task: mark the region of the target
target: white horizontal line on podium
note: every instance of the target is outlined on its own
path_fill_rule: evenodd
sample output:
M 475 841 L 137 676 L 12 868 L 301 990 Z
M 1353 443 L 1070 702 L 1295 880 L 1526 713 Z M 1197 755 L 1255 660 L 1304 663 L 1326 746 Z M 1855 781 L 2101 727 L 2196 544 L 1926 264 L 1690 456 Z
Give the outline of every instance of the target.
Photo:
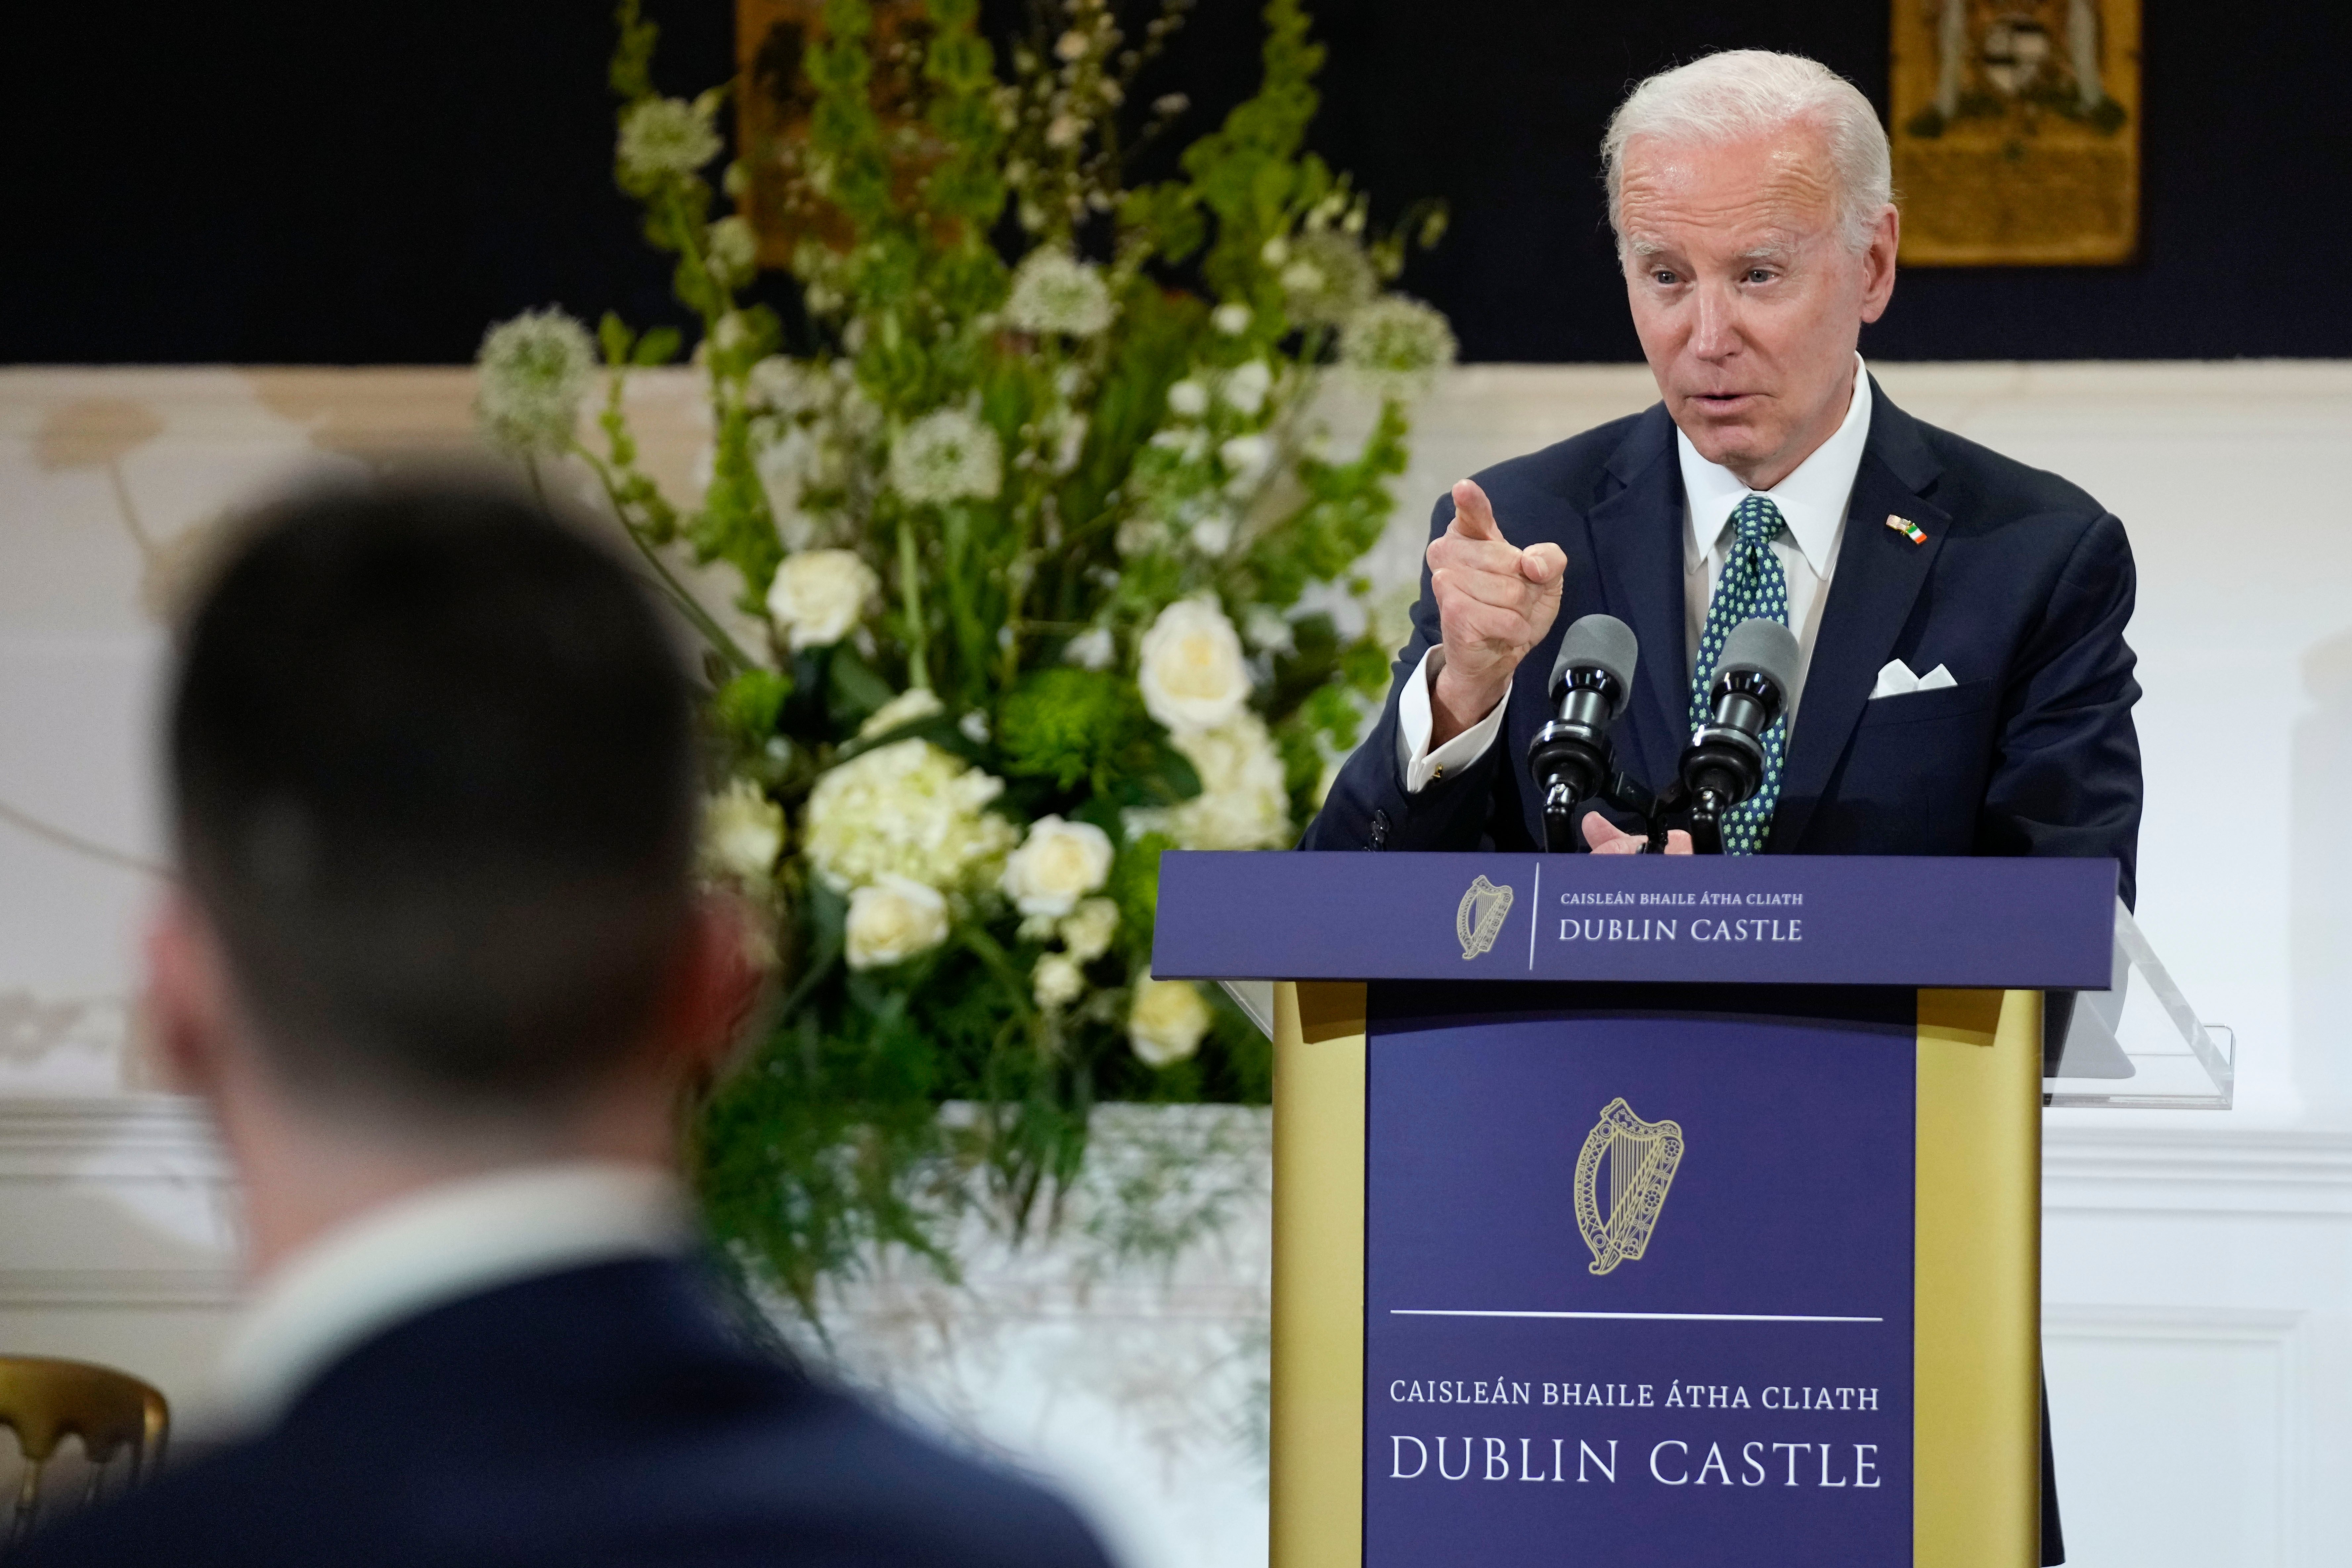
M 1666 1312 L 1391 1309 L 1390 1315 L 1433 1316 L 1486 1318 L 1643 1320 L 1715 1321 L 1798 1322 L 1880 1323 L 1885 1321 L 1883 1317 L 1769 1314 Z

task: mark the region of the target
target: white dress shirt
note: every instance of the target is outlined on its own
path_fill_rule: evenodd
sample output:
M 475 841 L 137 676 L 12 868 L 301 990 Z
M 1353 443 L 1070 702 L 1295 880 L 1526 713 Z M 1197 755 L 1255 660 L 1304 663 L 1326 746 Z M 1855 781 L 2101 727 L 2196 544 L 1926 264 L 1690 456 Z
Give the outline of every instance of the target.
M 231 1339 L 217 1373 L 217 1392 L 227 1422 L 247 1432 L 271 1425 L 331 1365 L 376 1334 L 436 1307 L 523 1279 L 619 1258 L 682 1253 L 692 1236 L 684 1188 L 671 1173 L 653 1166 L 613 1162 L 583 1161 L 535 1164 L 436 1185 L 369 1212 L 331 1232 L 268 1274 Z
M 1685 500 L 1684 539 L 1685 617 L 1685 682 L 1693 669 L 1711 597 L 1735 538 L 1732 516 L 1748 494 L 1765 495 L 1779 508 L 1786 527 L 1770 543 L 1787 578 L 1790 621 L 1799 643 L 1798 689 L 1790 696 L 1788 733 L 1793 729 L 1869 428 L 1872 399 L 1869 379 L 1858 353 L 1849 406 L 1838 429 L 1771 490 L 1753 491 L 1727 468 L 1704 459 L 1679 428 L 1675 438 Z M 1431 689 L 1445 660 L 1443 647 L 1432 647 L 1399 697 L 1398 762 L 1408 794 L 1417 794 L 1433 780 L 1479 759 L 1499 734 L 1509 690 L 1480 721 L 1432 751 Z

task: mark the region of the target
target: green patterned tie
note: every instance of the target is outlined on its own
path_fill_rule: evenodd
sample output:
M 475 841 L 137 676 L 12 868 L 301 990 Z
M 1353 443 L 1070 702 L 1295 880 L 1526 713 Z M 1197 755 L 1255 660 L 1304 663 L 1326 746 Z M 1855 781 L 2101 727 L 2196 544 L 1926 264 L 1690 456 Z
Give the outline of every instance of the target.
M 1735 540 L 1714 592 L 1700 640 L 1690 700 L 1690 722 L 1694 730 L 1712 721 L 1710 696 L 1717 661 L 1727 637 L 1738 624 L 1754 617 L 1788 625 L 1788 594 L 1784 570 L 1769 545 L 1784 526 L 1782 516 L 1769 497 L 1750 493 L 1729 519 L 1735 529 Z M 1763 847 L 1779 796 L 1786 727 L 1785 716 L 1776 719 L 1761 736 L 1766 762 L 1761 785 L 1753 796 L 1724 816 L 1720 824 L 1724 852 L 1734 855 L 1752 855 Z

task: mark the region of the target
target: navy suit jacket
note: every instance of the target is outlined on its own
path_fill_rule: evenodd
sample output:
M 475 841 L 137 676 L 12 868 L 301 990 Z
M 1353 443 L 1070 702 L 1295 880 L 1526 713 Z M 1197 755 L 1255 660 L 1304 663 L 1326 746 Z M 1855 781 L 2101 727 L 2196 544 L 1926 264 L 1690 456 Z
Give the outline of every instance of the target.
M 1872 422 L 1785 764 L 1766 853 L 2114 857 L 2121 865 L 2124 899 L 2132 900 L 2143 783 L 2131 710 L 2139 691 L 2123 632 L 2133 608 L 2136 574 L 2122 524 L 2079 488 L 1908 416 L 1874 384 Z M 1525 776 L 1525 753 L 1549 713 L 1545 682 L 1568 625 L 1600 611 L 1629 624 L 1641 643 L 1633 693 L 1613 732 L 1620 765 L 1658 790 L 1671 784 L 1689 733 L 1683 490 L 1674 426 L 1663 404 L 1476 475 L 1510 542 L 1559 544 L 1570 563 L 1558 621 L 1514 680 L 1502 734 L 1478 762 L 1408 796 L 1397 763 L 1397 694 L 1441 634 L 1428 572 L 1381 721 L 1345 764 L 1302 848 L 1531 849 L 1542 844 L 1539 805 Z M 1944 664 L 1955 687 L 1870 700 L 1879 668 L 1898 657 L 1920 674 Z M 1920 544 L 1885 525 L 1892 513 L 1926 532 Z M 1433 540 L 1452 521 L 1450 498 L 1435 509 Z
M 275 1428 L 168 1472 L 151 1487 L 36 1535 L 11 1563 L 49 1568 L 146 1563 L 251 1568 L 629 1568 L 805 1565 L 809 1568 L 1103 1568 L 1107 1559 L 1068 1508 L 1031 1486 L 949 1455 L 782 1365 L 747 1352 L 710 1305 L 695 1273 L 682 1263 L 647 1258 L 570 1269 L 488 1291 L 412 1319 L 358 1348 L 314 1383 Z

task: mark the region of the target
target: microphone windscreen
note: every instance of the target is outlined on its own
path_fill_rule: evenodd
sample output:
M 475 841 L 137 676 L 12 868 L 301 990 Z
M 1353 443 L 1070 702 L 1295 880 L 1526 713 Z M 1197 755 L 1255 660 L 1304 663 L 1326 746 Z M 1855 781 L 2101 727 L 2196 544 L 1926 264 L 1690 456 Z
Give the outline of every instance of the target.
M 1604 614 L 1593 614 L 1578 619 L 1564 633 L 1549 689 L 1557 700 L 1565 677 L 1571 668 L 1597 667 L 1606 670 L 1615 680 L 1617 695 L 1612 709 L 1612 719 L 1619 716 L 1629 699 L 1638 656 L 1638 641 L 1633 630 L 1620 619 Z
M 1777 687 L 1785 700 L 1793 689 L 1799 664 L 1798 642 L 1790 628 L 1777 622 L 1753 617 L 1738 625 L 1727 636 L 1715 667 L 1717 679 L 1736 671 L 1751 671 L 1764 675 Z

